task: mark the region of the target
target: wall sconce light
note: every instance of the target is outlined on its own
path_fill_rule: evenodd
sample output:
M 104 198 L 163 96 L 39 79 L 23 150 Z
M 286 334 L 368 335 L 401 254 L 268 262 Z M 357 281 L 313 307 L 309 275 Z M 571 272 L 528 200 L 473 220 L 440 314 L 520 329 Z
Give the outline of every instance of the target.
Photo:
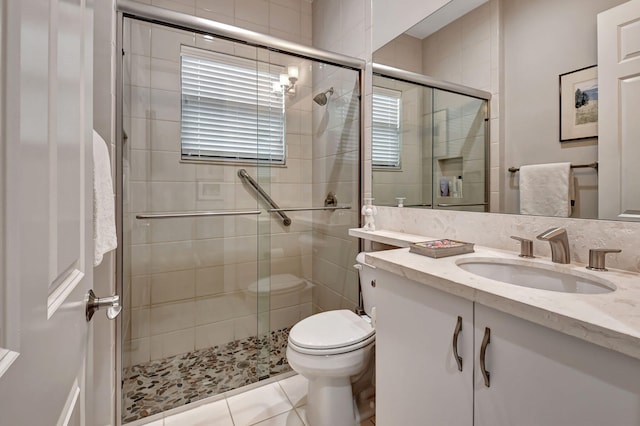
M 295 85 L 298 79 L 299 75 L 299 71 L 297 66 L 288 66 L 287 69 L 287 74 L 279 74 L 279 83 L 274 83 L 274 91 L 282 91 L 290 96 L 295 96 L 296 92 Z

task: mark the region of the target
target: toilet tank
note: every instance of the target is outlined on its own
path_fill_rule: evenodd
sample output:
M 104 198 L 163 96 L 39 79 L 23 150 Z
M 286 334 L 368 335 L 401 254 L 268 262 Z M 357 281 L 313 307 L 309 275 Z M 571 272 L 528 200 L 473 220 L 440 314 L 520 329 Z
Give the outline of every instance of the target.
M 372 283 L 376 278 L 376 269 L 375 267 L 365 263 L 365 252 L 360 252 L 356 258 L 357 264 L 355 265 L 358 270 L 360 286 L 362 293 L 364 308 L 365 312 L 370 316 L 372 315 L 372 308 L 375 307 L 375 288 Z

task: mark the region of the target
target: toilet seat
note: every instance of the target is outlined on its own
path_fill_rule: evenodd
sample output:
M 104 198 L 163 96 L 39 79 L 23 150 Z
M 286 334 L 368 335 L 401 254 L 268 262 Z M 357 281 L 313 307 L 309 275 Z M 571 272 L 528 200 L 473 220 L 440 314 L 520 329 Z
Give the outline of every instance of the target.
M 339 355 L 348 353 L 368 346 L 375 342 L 375 334 L 367 339 L 356 344 L 351 345 L 338 348 L 322 349 L 311 349 L 298 346 L 289 339 L 288 346 L 293 350 L 301 354 L 316 356 Z
M 292 328 L 289 335 L 289 343 L 296 352 L 313 355 L 329 355 L 350 352 L 372 344 L 375 339 L 375 330 L 369 322 L 349 310 L 336 310 L 316 314 L 301 321 Z

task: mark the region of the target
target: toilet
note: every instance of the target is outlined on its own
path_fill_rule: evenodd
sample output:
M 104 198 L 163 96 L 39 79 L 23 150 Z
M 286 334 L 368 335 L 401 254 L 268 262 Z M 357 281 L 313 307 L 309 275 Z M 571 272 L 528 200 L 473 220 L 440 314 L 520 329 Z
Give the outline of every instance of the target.
M 286 353 L 288 362 L 294 371 L 308 379 L 308 387 L 306 413 L 309 426 L 353 426 L 375 414 L 372 399 L 374 394 L 373 385 L 375 330 L 372 320 L 374 309 L 375 268 L 364 263 L 365 253 L 359 253 L 356 259 L 362 293 L 365 315 L 359 315 L 349 310 L 337 310 L 318 313 L 300 321 L 290 331 Z

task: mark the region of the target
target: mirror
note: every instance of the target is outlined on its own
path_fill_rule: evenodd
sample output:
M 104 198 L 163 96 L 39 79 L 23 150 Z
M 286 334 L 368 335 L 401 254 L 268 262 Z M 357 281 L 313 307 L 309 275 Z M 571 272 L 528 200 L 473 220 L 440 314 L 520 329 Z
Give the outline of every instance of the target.
M 509 168 L 519 168 L 524 165 L 569 162 L 574 165 L 586 165 L 598 162 L 598 137 L 560 142 L 560 119 L 559 76 L 594 65 L 597 61 L 597 14 L 625 2 L 620 0 L 490 0 L 479 5 L 477 0 L 452 0 L 445 6 L 402 34 L 386 43 L 372 54 L 375 62 L 492 93 L 490 106 L 489 180 L 489 212 L 520 213 L 519 172 L 510 172 Z M 575 200 L 570 216 L 576 218 L 598 218 L 598 172 L 595 167 L 574 168 Z M 377 2 L 373 2 L 373 34 L 386 25 L 384 20 L 375 20 Z M 411 0 L 402 0 L 394 6 L 410 13 L 402 4 Z M 385 185 L 393 185 L 393 179 L 387 175 Z M 375 186 L 373 196 L 378 201 Z
M 377 205 L 476 211 L 487 211 L 487 152 L 488 146 L 487 117 L 487 100 L 430 86 L 431 81 L 421 81 L 421 76 L 396 70 L 374 64 L 372 112 L 372 191 Z M 471 91 L 478 96 L 489 97 L 487 92 Z

